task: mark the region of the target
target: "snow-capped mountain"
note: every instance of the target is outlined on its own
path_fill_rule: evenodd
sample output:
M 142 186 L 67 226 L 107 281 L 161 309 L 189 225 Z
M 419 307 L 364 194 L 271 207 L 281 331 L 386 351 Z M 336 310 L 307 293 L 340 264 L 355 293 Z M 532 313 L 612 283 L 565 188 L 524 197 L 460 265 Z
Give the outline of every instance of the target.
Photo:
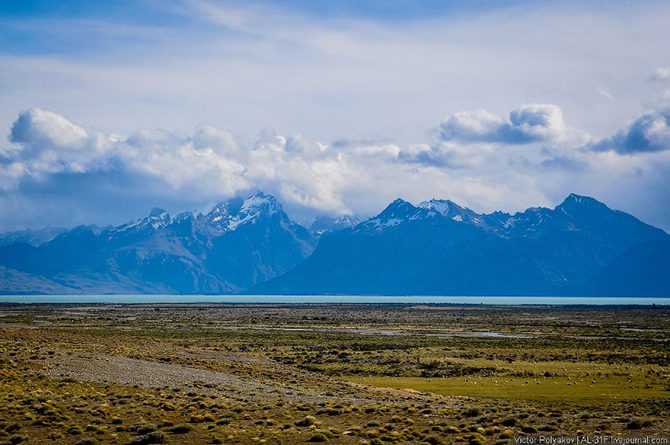
M 253 223 L 260 218 L 266 217 L 271 217 L 276 214 L 283 214 L 283 210 L 281 205 L 275 197 L 259 192 L 243 200 L 238 198 L 217 203 L 207 214 L 198 216 L 198 219 L 215 228 L 219 233 L 223 233 L 234 230 L 241 225 L 249 223 Z
M 112 238 L 118 236 L 125 236 L 144 233 L 158 230 L 166 227 L 173 221 L 168 212 L 160 208 L 153 208 L 150 212 L 148 216 L 140 218 L 132 222 L 124 224 L 120 226 L 111 228 L 106 231 L 107 237 Z
M 533 208 L 512 215 L 501 212 L 479 214 L 447 200 L 430 200 L 415 206 L 401 199 L 394 201 L 378 215 L 358 225 L 352 231 L 342 231 L 322 240 L 312 255 L 293 270 L 253 289 L 256 293 L 415 294 L 480 295 L 541 295 L 604 294 L 616 291 L 607 283 L 613 279 L 605 270 L 619 270 L 616 280 L 632 283 L 625 288 L 627 293 L 670 294 L 670 253 L 651 247 L 669 243 L 670 235 L 625 213 L 613 210 L 594 199 L 572 194 L 554 209 Z M 656 284 L 652 288 L 639 281 L 643 275 Z M 645 275 L 634 271 L 645 270 Z M 645 262 L 644 258 L 656 258 Z
M 532 208 L 513 214 L 498 212 L 482 215 L 448 200 L 429 200 L 416 205 L 398 198 L 377 215 L 362 222 L 350 216 L 317 218 L 308 230 L 291 220 L 274 197 L 258 192 L 252 196 L 220 202 L 204 213 L 183 212 L 174 217 L 161 209 L 153 209 L 147 216 L 116 227 L 83 226 L 40 234 L 41 242 L 30 242 L 35 233 L 6 234 L 0 244 L 0 292 L 89 293 L 217 293 L 246 292 L 277 294 L 290 293 L 341 294 L 550 295 L 670 295 L 670 235 L 627 214 L 612 209 L 592 198 L 571 194 L 555 208 Z
M 394 227 L 409 221 L 424 219 L 433 216 L 429 211 L 416 207 L 410 203 L 402 199 L 396 199 L 391 203 L 377 216 L 366 221 L 361 224 L 361 230 L 371 230 L 380 231 L 390 227 Z
M 147 292 L 220 293 L 237 292 L 285 272 L 306 258 L 314 248 L 315 240 L 306 229 L 291 221 L 283 211 L 280 203 L 272 196 L 258 193 L 245 199 L 237 198 L 218 203 L 206 214 L 181 213 L 173 218 L 165 210 L 154 208 L 147 216 L 119 226 L 102 229 L 82 226 L 65 231 L 43 245 L 33 246 L 23 243 L 13 243 L 0 247 L 0 265 L 24 275 L 11 275 L 24 277 L 30 274 L 40 277 L 41 288 L 47 288 L 45 281 L 50 281 L 55 289 L 69 289 L 73 292 Z M 12 292 L 11 288 L 1 288 L 2 292 Z
M 487 225 L 483 219 L 483 215 L 478 214 L 466 207 L 462 207 L 450 200 L 443 200 L 434 199 L 419 203 L 418 207 L 436 212 L 443 216 L 458 222 L 463 222 L 479 226 L 486 227 Z

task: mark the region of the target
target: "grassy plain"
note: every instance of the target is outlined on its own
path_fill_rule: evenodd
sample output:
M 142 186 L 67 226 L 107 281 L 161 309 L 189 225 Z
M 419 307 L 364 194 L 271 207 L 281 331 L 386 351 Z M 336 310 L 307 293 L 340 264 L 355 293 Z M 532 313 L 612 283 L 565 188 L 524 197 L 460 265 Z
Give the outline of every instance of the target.
M 192 305 L 0 305 L 0 443 L 113 444 L 186 443 L 292 444 L 320 442 L 354 444 L 429 443 L 499 444 L 514 443 L 514 436 L 557 435 L 670 436 L 670 309 L 655 307 L 603 307 L 384 305 L 246 305 L 202 304 Z

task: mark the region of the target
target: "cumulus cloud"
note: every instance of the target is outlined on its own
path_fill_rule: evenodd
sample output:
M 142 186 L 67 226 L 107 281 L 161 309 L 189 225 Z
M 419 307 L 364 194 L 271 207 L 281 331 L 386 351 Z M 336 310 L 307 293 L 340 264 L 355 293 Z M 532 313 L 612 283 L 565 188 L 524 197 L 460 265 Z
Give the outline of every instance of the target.
M 586 137 L 585 133 L 577 131 L 566 124 L 562 111 L 558 106 L 551 104 L 524 104 L 510 112 L 508 121 L 499 116 L 483 110 L 464 111 L 453 114 L 445 119 L 440 126 L 439 133 L 440 138 L 445 141 L 478 142 L 506 144 L 512 145 L 539 142 L 553 142 L 560 143 L 577 140 L 581 141 Z
M 232 133 L 209 126 L 198 127 L 192 136 L 181 137 L 167 131 L 147 129 L 139 130 L 126 139 L 87 130 L 71 122 L 59 114 L 39 109 L 32 109 L 20 114 L 13 126 L 8 139 L 15 145 L 4 150 L 0 162 L 0 186 L 6 190 L 16 188 L 21 179 L 39 177 L 45 174 L 69 173 L 80 174 L 112 169 L 120 169 L 151 180 L 161 181 L 175 192 L 187 190 L 204 200 L 214 200 L 257 189 L 277 194 L 291 203 L 328 212 L 350 212 L 338 192 L 348 181 L 347 160 L 343 153 L 330 150 L 326 144 L 297 135 L 282 136 L 269 129 L 262 131 L 252 147 L 245 147 Z M 386 157 L 390 149 L 384 147 L 371 149 L 361 156 Z
M 500 140 L 503 130 L 507 125 L 502 117 L 496 115 L 480 109 L 479 110 L 465 111 L 458 112 L 446 118 L 440 126 L 440 137 L 445 140 L 477 141 L 494 142 Z
M 52 112 L 35 108 L 21 113 L 13 125 L 10 134 L 10 141 L 16 143 L 20 144 L 27 148 L 40 148 L 44 146 L 71 150 L 76 149 L 81 149 L 88 135 L 85 129 L 72 123 L 62 116 Z
M 84 172 L 94 167 L 99 168 L 107 161 L 109 151 L 115 141 L 115 137 L 98 132 L 86 130 L 56 113 L 35 108 L 21 113 L 12 126 L 8 139 L 17 146 L 3 151 L 4 155 L 12 161 L 7 169 L 35 175 L 65 171 L 78 172 Z
M 510 113 L 509 121 L 482 110 L 456 113 L 442 123 L 438 137 L 432 142 L 401 145 L 382 140 L 352 141 L 346 144 L 328 144 L 296 134 L 281 135 L 270 129 L 263 130 L 251 144 L 227 130 L 201 125 L 188 135 L 153 129 L 142 129 L 125 138 L 87 129 L 56 113 L 35 109 L 20 114 L 9 135 L 10 144 L 0 151 L 0 207 L 6 210 L 0 217 L 0 228 L 43 225 L 71 225 L 75 223 L 121 223 L 156 205 L 177 211 L 206 206 L 217 200 L 260 190 L 279 196 L 292 216 L 303 221 L 318 214 L 356 213 L 361 216 L 374 214 L 396 197 L 417 201 L 435 197 L 449 198 L 482 212 L 498 209 L 513 211 L 532 206 L 554 204 L 570 192 L 594 195 L 614 206 L 641 214 L 633 197 L 651 188 L 670 191 L 670 162 L 668 112 L 661 110 L 642 116 L 627 129 L 607 140 L 610 148 L 594 150 L 592 146 L 576 146 L 585 133 L 567 127 L 558 106 L 525 104 Z M 657 199 L 670 200 L 666 192 L 656 192 Z M 646 156 L 630 155 L 645 150 Z
M 613 150 L 623 154 L 630 154 L 670 150 L 670 107 L 649 112 L 636 119 L 629 127 L 612 137 L 599 142 L 593 146 L 594 150 L 604 151 L 605 150 Z
M 649 79 L 650 82 L 658 83 L 662 83 L 670 80 L 670 67 L 657 67 L 650 76 Z

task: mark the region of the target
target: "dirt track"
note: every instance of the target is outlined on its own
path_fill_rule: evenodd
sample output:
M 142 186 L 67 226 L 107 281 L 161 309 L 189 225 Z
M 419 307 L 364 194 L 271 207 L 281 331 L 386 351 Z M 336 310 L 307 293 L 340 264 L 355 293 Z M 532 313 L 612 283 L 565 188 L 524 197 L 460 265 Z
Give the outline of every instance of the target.
M 174 364 L 169 364 L 131 358 L 108 355 L 88 354 L 57 354 L 51 358 L 43 372 L 44 375 L 62 378 L 70 378 L 81 381 L 112 383 L 131 386 L 136 385 L 149 388 L 186 388 L 190 391 L 238 400 L 252 396 L 266 398 L 290 399 L 295 401 L 312 402 L 328 401 L 365 403 L 375 401 L 381 398 L 391 398 L 414 400 L 422 396 L 418 393 L 394 390 L 368 388 L 358 384 L 338 382 L 345 388 L 336 397 L 327 391 L 312 387 L 299 389 L 283 386 L 258 383 L 233 374 L 213 371 Z

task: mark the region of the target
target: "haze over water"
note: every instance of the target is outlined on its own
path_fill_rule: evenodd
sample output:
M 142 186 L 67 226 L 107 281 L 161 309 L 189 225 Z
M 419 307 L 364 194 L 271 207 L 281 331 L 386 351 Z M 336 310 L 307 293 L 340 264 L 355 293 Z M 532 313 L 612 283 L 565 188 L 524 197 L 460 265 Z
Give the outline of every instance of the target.
M 0 295 L 0 303 L 14 303 L 37 304 L 51 303 L 66 304 L 102 303 L 117 304 L 145 304 L 168 303 L 176 304 L 195 303 L 224 303 L 239 304 L 243 303 L 254 304 L 258 303 L 267 304 L 322 304 L 326 303 L 367 304 L 387 303 L 396 304 L 468 304 L 507 305 L 670 305 L 670 298 L 654 297 L 564 297 L 542 296 L 389 296 L 329 295 L 157 295 Z

